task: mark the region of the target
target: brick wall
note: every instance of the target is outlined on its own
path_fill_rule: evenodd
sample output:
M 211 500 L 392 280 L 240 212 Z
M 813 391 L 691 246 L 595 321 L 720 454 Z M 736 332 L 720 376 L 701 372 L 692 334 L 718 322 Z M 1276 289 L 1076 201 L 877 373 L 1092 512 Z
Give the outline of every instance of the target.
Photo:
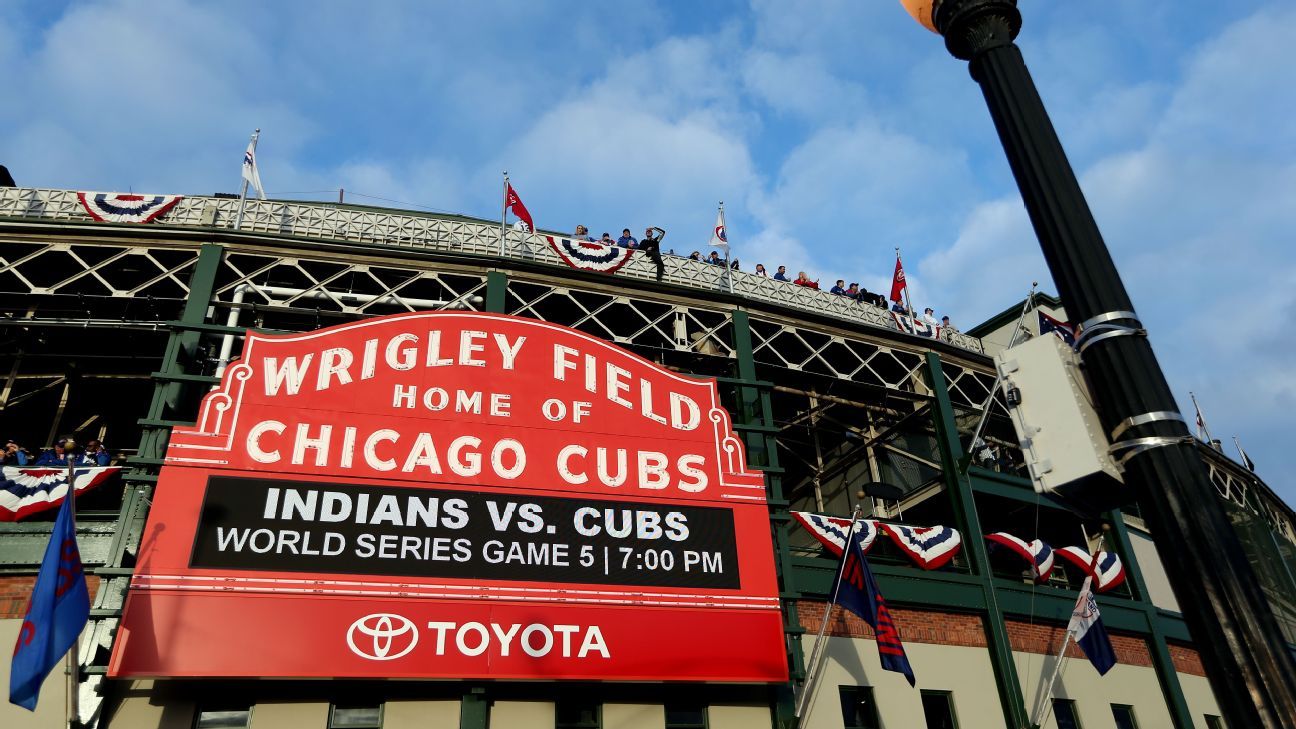
M 1056 654 L 1065 634 L 1065 626 L 1060 624 L 1040 623 L 1031 623 L 1023 621 L 1006 620 L 1006 627 L 1011 647 L 1015 651 L 1049 655 Z M 1109 631 L 1111 641 L 1118 663 L 1125 665 L 1152 666 L 1153 662 L 1146 642 L 1143 638 L 1119 634 Z M 1067 656 L 1084 660 L 1084 656 L 1073 641 L 1067 645 Z
M 1171 642 L 1167 642 L 1167 647 L 1177 672 L 1205 677 L 1206 673 L 1199 652 L 1190 646 Z
M 903 608 L 889 608 L 902 640 L 906 642 L 969 647 L 987 647 L 987 639 L 981 617 L 974 615 L 937 611 L 918 610 Z M 863 621 L 848 611 L 838 608 L 829 624 L 827 634 L 835 637 L 874 638 L 873 630 Z M 797 608 L 802 627 L 812 634 L 817 634 L 823 624 L 826 602 L 798 601 Z
M 36 576 L 34 574 L 18 576 L 0 576 L 0 619 L 22 618 L 25 614 Z M 92 601 L 99 585 L 99 576 L 87 575 L 87 585 Z

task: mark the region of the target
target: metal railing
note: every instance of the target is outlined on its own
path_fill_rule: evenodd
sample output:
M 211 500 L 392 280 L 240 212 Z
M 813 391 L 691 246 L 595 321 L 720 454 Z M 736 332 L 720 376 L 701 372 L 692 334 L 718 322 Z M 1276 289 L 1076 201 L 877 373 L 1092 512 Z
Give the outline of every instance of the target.
M 500 255 L 500 230 L 497 224 L 449 216 L 357 208 L 325 203 L 249 200 L 244 213 L 241 231 L 327 240 L 340 240 L 405 248 L 494 256 Z M 727 291 L 731 279 L 733 294 L 795 309 L 823 314 L 852 323 L 902 332 L 887 310 L 833 294 L 739 271 L 726 278 L 724 267 L 679 257 L 665 256 L 665 282 L 711 292 Z M 78 199 L 76 191 L 34 188 L 0 188 L 0 217 L 92 221 Z M 233 228 L 239 202 L 235 199 L 187 195 L 153 225 Z M 503 257 L 567 267 L 542 236 L 508 229 Z M 650 280 L 656 277 L 656 267 L 644 256 L 636 255 L 614 275 Z M 978 353 L 984 352 L 980 339 L 960 333 L 942 332 L 942 341 Z

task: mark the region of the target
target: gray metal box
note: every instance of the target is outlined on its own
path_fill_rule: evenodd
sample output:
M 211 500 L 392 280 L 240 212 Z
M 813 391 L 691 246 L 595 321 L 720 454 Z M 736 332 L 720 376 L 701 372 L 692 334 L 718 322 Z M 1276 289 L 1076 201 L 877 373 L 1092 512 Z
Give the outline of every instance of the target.
M 1086 510 L 1108 508 L 1121 499 L 1117 495 L 1122 478 L 1119 468 L 1108 453 L 1109 443 L 1092 404 L 1087 382 L 1081 372 L 1078 355 L 1056 336 L 1044 334 L 995 355 L 996 365 L 1003 376 L 1004 394 L 1015 388 L 1020 394 L 1020 402 L 1010 412 L 1036 491 L 1060 495 Z

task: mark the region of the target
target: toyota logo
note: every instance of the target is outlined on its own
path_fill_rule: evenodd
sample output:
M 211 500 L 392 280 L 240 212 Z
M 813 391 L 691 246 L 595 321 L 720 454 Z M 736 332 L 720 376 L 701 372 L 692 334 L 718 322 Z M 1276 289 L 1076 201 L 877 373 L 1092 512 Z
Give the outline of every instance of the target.
M 362 658 L 379 661 L 392 660 L 402 657 L 411 652 L 418 642 L 418 632 L 413 622 L 401 615 L 386 613 L 366 615 L 352 623 L 347 634 L 347 643 L 351 650 Z

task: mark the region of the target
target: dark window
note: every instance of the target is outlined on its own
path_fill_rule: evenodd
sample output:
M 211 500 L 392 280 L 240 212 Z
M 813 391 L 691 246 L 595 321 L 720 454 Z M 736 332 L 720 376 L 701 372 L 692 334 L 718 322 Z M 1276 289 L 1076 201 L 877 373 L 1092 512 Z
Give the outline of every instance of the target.
M 601 729 L 601 704 L 573 701 L 559 701 L 556 705 L 555 713 L 556 717 L 555 729 Z
M 1054 715 L 1058 729 L 1081 729 L 1081 727 L 1076 710 L 1074 701 L 1065 699 L 1053 699 L 1052 703 Z
M 874 699 L 873 688 L 866 686 L 840 686 L 839 690 L 842 712 L 844 729 L 879 729 L 880 725 L 879 714 Z
M 1138 729 L 1134 714 L 1133 707 L 1128 705 L 1112 704 L 1111 706 L 1115 722 L 1117 729 Z
M 697 704 L 666 704 L 665 709 L 665 729 L 707 729 L 707 710 L 705 705 Z
M 1207 729 L 1224 729 L 1224 725 L 1220 716 L 1206 714 L 1205 718 Z
M 196 729 L 220 729 L 245 728 L 249 726 L 251 713 L 251 706 L 215 706 L 211 707 L 200 707 L 196 715 L 195 725 Z
M 927 729 L 958 729 L 955 717 L 952 699 L 952 693 L 947 691 L 921 691 L 921 698 Z
M 331 705 L 328 729 L 382 729 L 382 705 Z

